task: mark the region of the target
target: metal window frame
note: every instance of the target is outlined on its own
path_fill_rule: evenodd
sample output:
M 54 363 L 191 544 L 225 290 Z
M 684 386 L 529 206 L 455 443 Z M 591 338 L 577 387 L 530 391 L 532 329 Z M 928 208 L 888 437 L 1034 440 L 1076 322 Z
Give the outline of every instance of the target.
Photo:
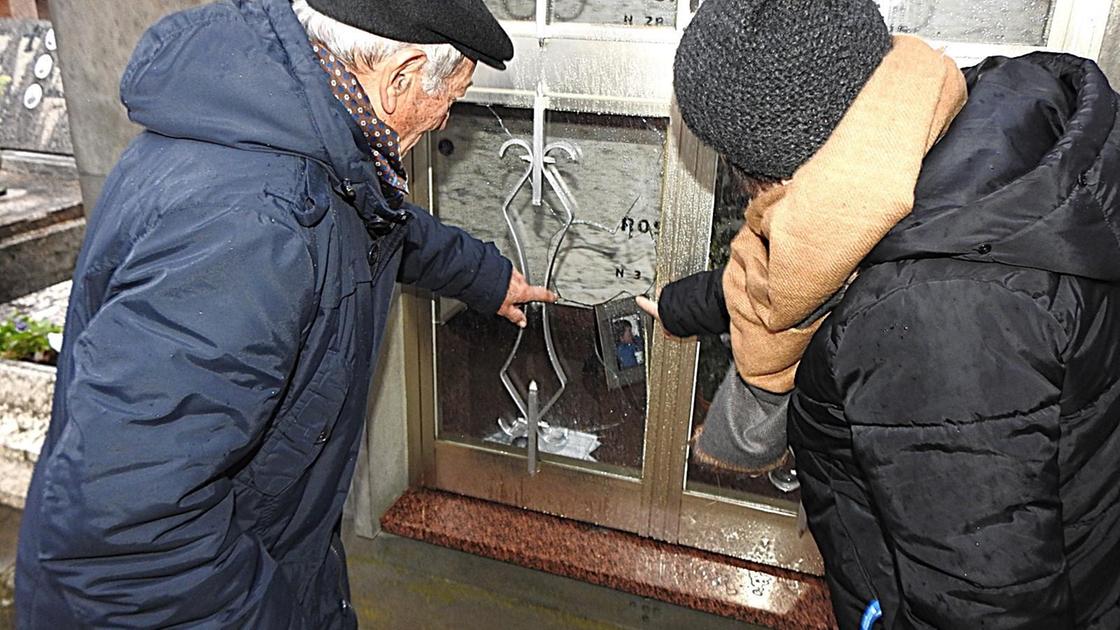
M 405 296 L 407 346 L 415 349 L 406 370 L 410 419 L 421 419 L 412 425 L 419 440 L 412 452 L 421 458 L 417 481 L 440 489 L 500 501 L 663 539 L 676 528 L 673 496 L 683 489 L 683 451 L 672 455 L 680 465 L 666 465 L 667 444 L 687 445 L 687 425 L 679 420 L 691 416 L 697 342 L 673 339 L 663 334 L 651 335 L 647 414 L 642 470 L 635 476 L 544 455 L 538 475 L 528 478 L 524 455 L 503 448 L 438 439 L 437 377 L 434 341 L 435 301 L 410 290 Z M 657 262 L 658 278 L 679 277 L 705 268 L 711 231 L 715 157 L 673 116 L 666 137 L 661 206 L 661 242 Z M 432 177 L 430 140 L 424 140 L 412 153 L 413 195 L 438 210 L 438 183 Z M 639 105 L 615 113 L 632 116 L 646 115 Z M 653 523 L 650 515 L 656 512 L 661 518 Z M 680 467 L 677 475 L 665 472 Z

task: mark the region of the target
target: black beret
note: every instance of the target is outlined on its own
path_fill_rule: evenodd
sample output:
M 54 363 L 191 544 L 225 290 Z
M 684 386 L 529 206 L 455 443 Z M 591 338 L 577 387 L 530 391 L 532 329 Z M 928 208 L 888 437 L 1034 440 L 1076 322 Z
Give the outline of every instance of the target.
M 477 62 L 485 63 L 500 70 L 505 69 L 505 62 L 513 58 L 513 43 L 482 0 L 408 0 L 403 2 L 388 0 L 308 0 L 309 6 L 323 14 L 345 24 L 395 41 L 419 44 L 451 44 L 465 56 Z

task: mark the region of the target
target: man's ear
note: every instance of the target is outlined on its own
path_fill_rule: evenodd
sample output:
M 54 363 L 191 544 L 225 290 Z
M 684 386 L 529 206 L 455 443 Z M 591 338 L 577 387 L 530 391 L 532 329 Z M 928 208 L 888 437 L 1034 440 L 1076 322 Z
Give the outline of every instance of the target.
M 386 113 L 391 115 L 395 113 L 400 101 L 412 87 L 421 83 L 423 69 L 428 60 L 427 56 L 420 48 L 407 47 L 390 56 L 383 65 L 387 70 L 382 76 L 382 80 L 379 87 L 382 107 Z

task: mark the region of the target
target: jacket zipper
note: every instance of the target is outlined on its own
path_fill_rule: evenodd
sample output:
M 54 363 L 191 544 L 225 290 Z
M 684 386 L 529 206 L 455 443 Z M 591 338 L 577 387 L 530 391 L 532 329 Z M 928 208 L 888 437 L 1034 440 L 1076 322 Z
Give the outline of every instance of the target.
M 340 553 L 335 546 L 335 540 L 333 535 L 329 547 L 336 560 L 338 567 L 337 587 L 341 597 L 340 604 L 343 611 L 346 612 L 352 607 L 347 598 L 344 587 L 343 578 L 343 571 L 345 571 L 345 566 Z

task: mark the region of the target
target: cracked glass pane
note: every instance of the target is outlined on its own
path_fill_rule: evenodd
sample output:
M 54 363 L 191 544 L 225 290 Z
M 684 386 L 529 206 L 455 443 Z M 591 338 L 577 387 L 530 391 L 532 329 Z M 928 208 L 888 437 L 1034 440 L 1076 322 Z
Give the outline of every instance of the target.
M 495 243 L 535 283 L 546 283 L 562 297 L 558 306 L 528 308 L 529 326 L 523 333 L 496 316 L 471 313 L 452 301 L 440 301 L 436 316 L 436 360 L 441 439 L 454 439 L 517 451 L 524 448 L 529 382 L 537 382 L 540 400 L 540 450 L 544 453 L 616 467 L 630 475 L 641 469 L 646 411 L 646 375 L 650 322 L 639 314 L 631 297 L 647 293 L 653 284 L 662 180 L 665 120 L 549 112 L 545 129 L 541 206 L 533 205 L 531 158 L 533 144 L 532 111 L 457 104 L 446 130 L 433 134 L 432 168 L 436 212 L 445 221 Z
M 590 307 L 620 298 L 647 294 L 652 290 L 656 263 L 656 240 L 660 225 L 660 217 L 665 121 L 639 118 L 548 112 L 545 136 L 550 140 L 561 140 L 575 149 L 577 161 L 569 161 L 567 154 L 555 153 L 557 171 L 568 188 L 575 218 L 555 258 L 554 288 L 563 303 Z M 534 251 L 546 252 L 545 240 L 553 238 L 556 232 L 542 213 L 536 213 L 536 221 L 530 225 L 529 231 L 538 244 Z M 553 188 L 547 187 L 545 197 L 547 208 L 562 210 L 562 205 Z
M 1002 44 L 1044 45 L 1047 40 L 1049 21 L 1053 10 L 1054 0 L 877 0 L 891 30 L 902 33 L 914 33 L 934 40 Z

